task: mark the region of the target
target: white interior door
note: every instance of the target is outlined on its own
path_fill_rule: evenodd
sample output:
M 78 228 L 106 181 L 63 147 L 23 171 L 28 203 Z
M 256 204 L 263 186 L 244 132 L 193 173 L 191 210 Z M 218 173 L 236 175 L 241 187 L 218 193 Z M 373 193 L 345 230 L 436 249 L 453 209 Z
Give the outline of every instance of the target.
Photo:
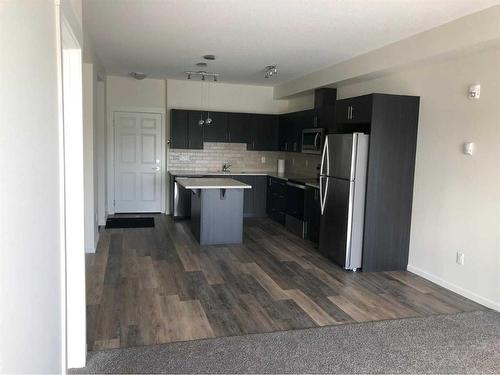
M 161 212 L 161 204 L 161 115 L 150 113 L 122 112 L 114 112 L 114 135 L 115 202 L 115 212 L 119 213 L 132 212 Z

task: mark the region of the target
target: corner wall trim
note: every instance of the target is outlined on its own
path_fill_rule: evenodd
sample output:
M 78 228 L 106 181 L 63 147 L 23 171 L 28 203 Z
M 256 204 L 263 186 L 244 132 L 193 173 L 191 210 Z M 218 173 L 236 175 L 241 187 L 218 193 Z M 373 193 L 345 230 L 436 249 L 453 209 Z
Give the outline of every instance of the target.
M 487 298 L 481 296 L 467 289 L 465 289 L 455 284 L 449 282 L 439 277 L 429 273 L 417 267 L 408 264 L 407 269 L 408 271 L 413 273 L 439 285 L 473 301 L 500 312 L 500 304 L 494 301 Z

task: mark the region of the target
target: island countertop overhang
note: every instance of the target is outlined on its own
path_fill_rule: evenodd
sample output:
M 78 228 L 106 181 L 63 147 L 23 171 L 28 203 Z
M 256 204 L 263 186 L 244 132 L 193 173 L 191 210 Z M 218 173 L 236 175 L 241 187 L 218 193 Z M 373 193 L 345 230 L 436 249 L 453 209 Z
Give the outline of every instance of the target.
M 252 186 L 236 180 L 231 178 L 179 178 L 176 182 L 186 189 L 196 190 L 199 189 L 251 189 Z

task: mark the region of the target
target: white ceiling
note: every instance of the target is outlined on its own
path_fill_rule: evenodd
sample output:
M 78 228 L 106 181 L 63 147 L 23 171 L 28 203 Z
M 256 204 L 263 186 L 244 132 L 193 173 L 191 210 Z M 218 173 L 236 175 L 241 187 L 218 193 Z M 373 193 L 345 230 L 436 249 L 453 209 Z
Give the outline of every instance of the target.
M 184 70 L 198 70 L 195 64 L 201 60 L 203 54 L 215 54 L 218 60 L 209 63 L 207 70 L 221 73 L 221 81 L 226 82 L 273 86 L 349 59 L 358 55 L 424 31 L 466 15 L 500 3 L 498 0 L 271 0 L 83 0 L 83 19 L 85 31 L 93 42 L 96 53 L 109 74 L 125 75 L 132 71 L 142 71 L 154 78 L 184 78 Z M 263 70 L 265 65 L 278 63 L 279 76 L 265 80 Z

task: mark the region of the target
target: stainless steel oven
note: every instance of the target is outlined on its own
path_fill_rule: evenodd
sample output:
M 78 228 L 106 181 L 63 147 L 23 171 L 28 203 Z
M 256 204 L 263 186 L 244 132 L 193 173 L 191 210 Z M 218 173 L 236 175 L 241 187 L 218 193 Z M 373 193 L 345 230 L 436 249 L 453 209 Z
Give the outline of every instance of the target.
M 324 140 L 325 128 L 313 128 L 311 129 L 304 129 L 302 132 L 302 153 L 313 154 L 321 154 Z

